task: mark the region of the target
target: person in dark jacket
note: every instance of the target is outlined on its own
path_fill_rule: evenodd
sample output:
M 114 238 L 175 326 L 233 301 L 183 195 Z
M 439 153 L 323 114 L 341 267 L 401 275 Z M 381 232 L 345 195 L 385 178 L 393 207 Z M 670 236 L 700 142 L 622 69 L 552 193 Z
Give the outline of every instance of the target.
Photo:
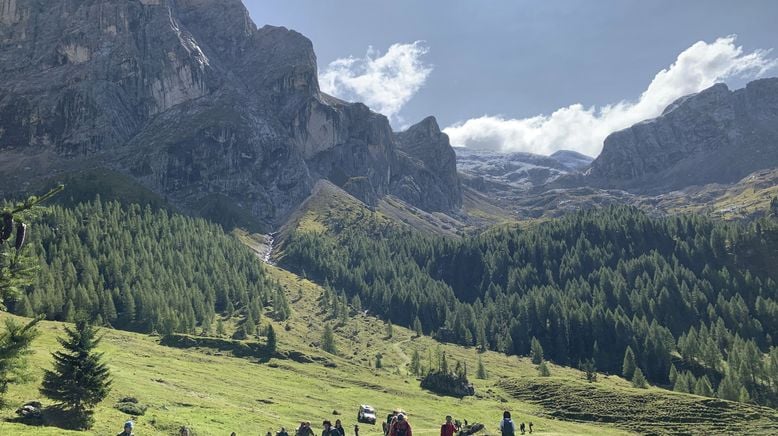
M 117 436 L 134 436 L 133 430 L 134 426 L 134 425 L 133 421 L 126 421 L 124 425 L 122 433 L 121 431 Z
M 511 415 L 509 411 L 505 411 L 503 415 L 503 419 L 500 423 L 501 436 L 515 436 L 515 426 L 511 418 Z
M 346 436 L 345 434 L 345 430 L 340 419 L 337 419 L 335 423 L 334 428 L 340 436 Z
M 279 432 L 276 433 L 276 436 L 289 436 L 288 432 L 286 431 L 284 427 L 282 427 Z
M 331 422 L 327 420 L 324 420 L 322 424 L 324 429 L 322 433 L 322 436 L 339 436 L 339 434 L 337 430 L 333 427 Z

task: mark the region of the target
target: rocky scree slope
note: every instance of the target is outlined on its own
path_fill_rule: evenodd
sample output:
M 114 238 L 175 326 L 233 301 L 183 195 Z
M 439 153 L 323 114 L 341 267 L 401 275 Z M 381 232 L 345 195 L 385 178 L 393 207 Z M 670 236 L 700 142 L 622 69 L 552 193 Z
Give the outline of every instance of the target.
M 449 212 L 461 206 L 461 191 L 448 139 L 430 118 L 402 133 L 394 135 L 386 118 L 357 103 L 347 103 L 320 92 L 312 42 L 298 33 L 282 27 L 256 27 L 240 0 L 0 0 L 0 168 L 7 195 L 23 189 L 28 178 L 101 166 L 126 174 L 185 211 L 202 212 L 211 203 L 227 205 L 251 216 L 262 230 L 275 227 L 308 196 L 317 179 L 328 179 L 371 206 L 390 193 L 424 210 Z

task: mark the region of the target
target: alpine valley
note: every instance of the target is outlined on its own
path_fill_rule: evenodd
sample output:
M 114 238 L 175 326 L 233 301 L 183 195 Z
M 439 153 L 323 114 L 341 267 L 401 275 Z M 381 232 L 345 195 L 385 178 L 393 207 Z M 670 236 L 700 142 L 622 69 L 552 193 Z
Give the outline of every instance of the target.
M 0 238 L 0 318 L 11 323 L 0 334 L 0 434 L 106 434 L 131 419 L 138 434 L 177 434 L 183 425 L 195 435 L 256 433 L 341 417 L 349 430 L 360 404 L 377 407 L 380 420 L 395 407 L 405 409 L 416 434 L 439 434 L 439 420 L 447 415 L 486 425 L 482 434 L 499 434 L 498 421 L 505 409 L 543 434 L 777 434 L 778 425 L 778 78 L 758 79 L 735 91 L 722 84 L 676 100 L 659 116 L 608 135 L 597 158 L 563 150 L 548 156 L 453 147 L 433 115 L 395 132 L 387 118 L 361 103 L 344 101 L 321 91 L 313 43 L 296 31 L 274 26 L 256 27 L 241 0 L 0 0 L 0 194 L 2 210 L 22 236 Z M 62 330 L 82 320 L 102 328 L 99 349 L 113 380 L 111 391 L 94 408 L 93 423 L 80 427 L 67 417 L 67 407 L 39 396 Z M 38 335 L 19 356 L 4 355 L 23 334 L 11 327 L 32 320 Z M 41 208 L 26 199 L 61 184 L 65 189 Z M 40 416 L 17 416 L 16 409 L 36 399 Z M 379 426 L 362 425 L 362 435 L 383 435 Z

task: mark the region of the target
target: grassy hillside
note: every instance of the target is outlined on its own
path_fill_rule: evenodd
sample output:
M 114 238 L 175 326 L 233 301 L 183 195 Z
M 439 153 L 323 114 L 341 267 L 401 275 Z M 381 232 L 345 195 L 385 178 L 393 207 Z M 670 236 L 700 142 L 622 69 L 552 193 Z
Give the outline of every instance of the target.
M 293 316 L 283 324 L 263 319 L 274 324 L 279 336 L 281 350 L 295 350 L 313 357 L 326 357 L 327 365 L 273 359 L 267 363 L 233 357 L 228 353 L 205 349 L 178 349 L 158 345 L 160 338 L 106 329 L 102 347 L 114 377 L 114 392 L 97 408 L 95 428 L 87 434 L 115 434 L 129 417 L 112 407 L 120 397 L 134 396 L 149 407 L 146 414 L 138 418 L 136 435 L 174 434 L 181 425 L 191 426 L 197 435 L 238 434 L 264 434 L 284 426 L 289 429 L 302 419 L 315 423 L 334 418 L 333 410 L 339 411 L 350 433 L 358 404 L 371 403 L 382 414 L 399 406 L 407 411 L 417 434 L 437 435 L 439 423 L 446 414 L 487 424 L 485 434 L 495 434 L 502 409 L 511 410 L 518 421 L 532 421 L 539 434 L 623 434 L 630 429 L 630 417 L 641 417 L 650 411 L 623 414 L 627 423 L 606 424 L 563 421 L 554 417 L 555 411 L 535 399 L 519 396 L 510 381 L 517 379 L 540 386 L 529 391 L 553 390 L 564 394 L 566 387 L 587 386 L 580 372 L 551 365 L 552 378 L 540 378 L 529 360 L 488 352 L 481 355 L 490 376 L 488 380 L 474 380 L 478 395 L 463 400 L 435 395 L 421 390 L 416 379 L 408 375 L 407 366 L 413 350 L 419 350 L 423 356 L 437 351 L 439 344 L 426 337 L 414 338 L 412 332 L 394 326 L 392 339 L 385 339 L 385 327 L 380 320 L 361 314 L 335 329 L 339 356 L 328 355 L 317 348 L 326 316 L 320 311 L 318 300 L 324 290 L 281 269 L 269 267 L 269 273 L 280 282 L 293 305 Z M 0 434 L 27 435 L 86 434 L 64 431 L 55 427 L 33 427 L 7 421 L 14 416 L 13 409 L 26 400 L 37 399 L 42 368 L 50 366 L 50 351 L 57 348 L 55 337 L 62 333 L 63 323 L 43 322 L 30 362 L 34 380 L 27 384 L 12 386 L 7 396 L 8 406 L 0 410 Z M 634 390 L 621 378 L 601 376 L 596 388 L 624 397 L 649 392 L 670 402 L 680 399 L 693 403 L 705 400 L 699 397 L 668 393 L 659 389 Z M 720 401 L 717 406 L 722 413 L 735 407 L 746 413 L 734 416 L 730 424 L 752 429 L 752 433 L 769 432 L 766 409 Z M 474 349 L 446 345 L 440 347 L 450 358 L 465 361 L 474 373 L 478 355 Z M 380 428 L 362 424 L 362 435 L 380 435 Z M 375 354 L 383 353 L 383 370 L 371 369 Z M 665 408 L 657 418 L 672 420 L 673 408 Z M 690 423 L 684 431 L 694 432 L 698 423 Z M 717 423 L 707 423 L 705 429 L 714 429 Z M 235 326 L 227 322 L 228 331 Z

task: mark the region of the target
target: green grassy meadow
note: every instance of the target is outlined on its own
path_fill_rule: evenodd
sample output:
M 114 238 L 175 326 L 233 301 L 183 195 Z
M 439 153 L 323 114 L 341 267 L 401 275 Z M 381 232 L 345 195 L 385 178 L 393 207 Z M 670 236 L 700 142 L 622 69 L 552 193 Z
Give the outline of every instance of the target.
M 94 428 L 87 432 L 68 431 L 52 426 L 34 426 L 13 422 L 15 408 L 25 401 L 39 399 L 46 405 L 51 404 L 37 394 L 43 370 L 51 364 L 50 352 L 59 348 L 55 338 L 62 333 L 63 323 L 42 322 L 30 361 L 33 380 L 26 384 L 12 385 L 6 397 L 6 406 L 0 410 L 0 435 L 116 434 L 130 417 L 113 407 L 120 398 L 132 395 L 149 408 L 144 415 L 136 418 L 136 435 L 173 435 L 185 424 L 197 435 L 229 435 L 233 430 L 239 435 L 263 435 L 285 427 L 289 430 L 302 420 L 311 421 L 318 430 L 322 420 L 341 418 L 351 434 L 358 405 L 366 403 L 378 408 L 379 417 L 398 407 L 406 411 L 418 435 L 437 435 L 444 416 L 451 413 L 456 419 L 485 423 L 486 429 L 480 434 L 495 434 L 503 410 L 511 410 L 516 422 L 534 422 L 535 433 L 548 435 L 591 434 L 627 434 L 636 429 L 628 422 L 608 422 L 596 414 L 589 416 L 560 415 L 552 406 L 516 388 L 515 380 L 542 386 L 537 391 L 557 390 L 564 393 L 566 388 L 587 385 L 580 371 L 551 365 L 551 377 L 541 378 L 528 359 L 487 352 L 481 355 L 489 375 L 487 380 L 475 380 L 478 353 L 475 349 L 439 344 L 427 336 L 418 338 L 406 329 L 394 326 L 392 338 L 387 338 L 383 321 L 361 314 L 352 316 L 348 322 L 335 328 L 338 351 L 337 357 L 320 351 L 318 345 L 326 320 L 317 300 L 324 290 L 314 284 L 270 265 L 268 270 L 286 290 L 293 308 L 293 316 L 285 322 L 275 322 L 266 315 L 261 322 L 273 324 L 278 333 L 280 350 L 295 350 L 313 357 L 326 358 L 326 364 L 273 359 L 264 363 L 252 358 L 237 358 L 226 352 L 208 349 L 179 349 L 159 345 L 159 337 L 105 329 L 101 349 L 112 371 L 114 386 L 110 396 L 96 408 Z M 422 390 L 417 379 L 408 374 L 408 363 L 414 350 L 418 350 L 425 366 L 429 356 L 445 351 L 451 365 L 457 360 L 467 363 L 477 396 L 463 399 L 439 396 Z M 596 389 L 627 398 L 649 392 L 669 402 L 680 399 L 692 404 L 705 399 L 652 388 L 647 391 L 634 389 L 619 377 L 601 375 Z M 762 408 L 738 406 L 744 420 L 766 413 Z M 361 436 L 381 435 L 380 427 L 361 424 Z M 383 369 L 372 368 L 376 353 L 383 354 Z M 733 403 L 719 401 L 724 409 L 735 407 Z M 228 331 L 235 327 L 231 319 L 227 324 Z M 689 433 L 694 433 L 695 424 L 690 422 Z M 673 413 L 671 407 L 661 413 Z M 750 428 L 758 433 L 759 425 Z M 770 424 L 768 419 L 757 423 Z

